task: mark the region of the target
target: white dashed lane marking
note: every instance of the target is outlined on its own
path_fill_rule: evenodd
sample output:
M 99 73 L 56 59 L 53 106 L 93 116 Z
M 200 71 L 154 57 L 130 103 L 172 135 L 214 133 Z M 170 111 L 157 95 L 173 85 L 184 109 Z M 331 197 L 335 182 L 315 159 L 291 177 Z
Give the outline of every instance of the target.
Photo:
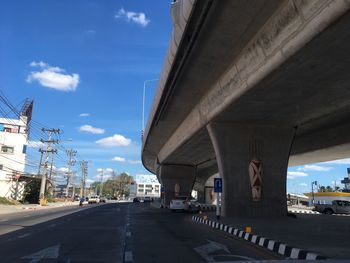
M 0 219 L 0 223 L 3 222 L 7 222 L 9 220 L 7 219 Z
M 126 236 L 129 237 L 131 237 L 131 232 L 126 232 Z
M 30 235 L 30 233 L 28 233 L 18 236 L 19 239 L 26 237 Z

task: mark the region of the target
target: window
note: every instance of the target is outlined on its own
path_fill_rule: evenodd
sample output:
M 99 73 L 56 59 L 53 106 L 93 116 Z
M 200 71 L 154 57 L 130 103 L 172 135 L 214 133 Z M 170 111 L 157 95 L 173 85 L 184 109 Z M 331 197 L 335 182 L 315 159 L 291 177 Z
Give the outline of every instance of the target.
M 137 185 L 140 187 L 138 188 L 143 188 L 145 186 L 142 184 Z
M 1 147 L 1 152 L 6 153 L 13 153 L 14 151 L 14 147 L 4 146 Z
M 22 153 L 24 153 L 25 154 L 27 149 L 27 145 L 23 145 L 23 148 Z
M 138 192 L 143 192 L 143 189 L 138 189 Z
M 11 132 L 11 128 L 5 127 L 4 130 L 4 132 Z
M 3 166 L 4 165 L 0 164 L 0 170 L 3 170 Z

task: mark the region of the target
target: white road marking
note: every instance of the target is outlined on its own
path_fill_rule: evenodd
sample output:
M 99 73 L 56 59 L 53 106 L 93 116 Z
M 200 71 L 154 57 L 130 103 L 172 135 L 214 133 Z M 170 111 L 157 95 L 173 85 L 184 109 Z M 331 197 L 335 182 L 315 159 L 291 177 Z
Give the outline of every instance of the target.
M 131 237 L 131 232 L 126 232 L 126 236 L 129 237 Z
M 49 224 L 48 228 L 51 228 L 56 226 L 56 224 L 54 223 L 50 225 Z
M 58 258 L 60 245 L 56 245 L 44 249 L 29 255 L 22 257 L 22 259 L 33 259 L 29 262 L 32 263 L 36 263 L 46 258 L 49 259 L 54 259 Z
M 128 226 L 130 226 L 130 223 L 125 224 Z
M 126 251 L 124 254 L 124 258 L 125 262 L 129 262 L 133 261 L 133 255 L 132 251 Z
M 227 247 L 225 245 L 209 240 L 206 241 L 210 242 L 201 246 L 195 247 L 194 249 L 205 261 L 210 262 L 215 262 L 214 256 L 216 256 L 212 254 L 217 251 L 223 250 L 229 254 L 226 255 L 230 255 L 231 254 Z
M 29 215 L 26 215 L 22 217 L 27 218 L 31 216 Z
M 30 235 L 30 233 L 28 233 L 18 236 L 19 239 L 26 237 Z
M 0 222 L 7 222 L 9 220 L 7 219 L 1 219 Z

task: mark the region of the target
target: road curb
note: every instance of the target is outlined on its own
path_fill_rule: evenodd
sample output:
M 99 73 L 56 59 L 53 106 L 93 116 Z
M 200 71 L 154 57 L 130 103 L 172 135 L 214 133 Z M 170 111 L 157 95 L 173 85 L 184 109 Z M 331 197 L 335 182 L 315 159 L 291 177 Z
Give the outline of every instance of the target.
M 321 214 L 318 212 L 314 211 L 300 210 L 289 210 L 287 211 L 293 213 L 297 213 L 301 214 L 299 213 L 304 214 Z
M 228 225 L 215 221 L 196 216 L 192 216 L 192 221 L 203 224 L 207 225 L 212 228 L 220 230 L 252 243 L 289 258 L 295 259 L 318 260 L 323 260 L 327 258 L 316 253 L 308 251 L 298 248 L 289 246 L 287 244 L 270 239 L 257 235 L 251 234 L 239 229 L 232 226 Z

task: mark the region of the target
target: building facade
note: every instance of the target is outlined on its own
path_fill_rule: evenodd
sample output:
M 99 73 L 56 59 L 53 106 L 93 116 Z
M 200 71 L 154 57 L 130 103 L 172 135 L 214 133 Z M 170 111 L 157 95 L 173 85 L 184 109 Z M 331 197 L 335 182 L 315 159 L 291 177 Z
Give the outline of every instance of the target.
M 21 179 L 24 175 L 24 171 L 26 162 L 26 154 L 28 139 L 28 135 L 29 131 L 28 126 L 31 118 L 33 103 L 33 101 L 26 101 L 22 109 L 18 119 L 0 118 L 0 196 L 21 201 L 25 182 Z

